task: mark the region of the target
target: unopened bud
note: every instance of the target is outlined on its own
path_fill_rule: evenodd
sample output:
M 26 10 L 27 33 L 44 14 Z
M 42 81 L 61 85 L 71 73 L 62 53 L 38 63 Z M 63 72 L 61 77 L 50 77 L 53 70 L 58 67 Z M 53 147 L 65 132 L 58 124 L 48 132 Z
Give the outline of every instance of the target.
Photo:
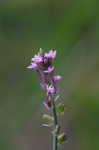
M 39 50 L 39 54 L 42 54 L 43 53 L 43 49 L 41 47 Z
M 53 117 L 49 116 L 51 115 L 44 114 L 42 118 L 43 122 L 44 122 L 43 126 L 49 126 L 49 127 L 53 125 L 54 120 Z
M 59 135 L 58 138 L 58 143 L 60 144 L 66 141 L 67 139 L 66 135 L 67 134 L 63 133 Z
M 55 128 L 52 132 L 53 136 L 57 136 L 58 135 L 60 130 L 60 126 L 58 125 L 57 124 Z

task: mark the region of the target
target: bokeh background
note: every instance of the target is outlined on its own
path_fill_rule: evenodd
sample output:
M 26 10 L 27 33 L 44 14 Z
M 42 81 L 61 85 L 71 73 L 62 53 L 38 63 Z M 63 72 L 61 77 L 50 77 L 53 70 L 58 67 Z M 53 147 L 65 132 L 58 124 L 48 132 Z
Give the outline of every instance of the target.
M 51 135 L 49 129 L 41 127 L 41 117 L 44 111 L 45 111 L 43 107 L 44 95 L 39 85 L 36 74 L 32 71 L 26 69 L 26 67 L 30 62 L 31 57 L 37 52 L 39 47 L 43 47 L 46 51 L 52 48 L 56 48 L 58 52 L 58 56 L 55 62 L 57 73 L 62 75 L 64 77 L 58 85 L 60 89 L 61 96 L 66 106 L 64 118 L 62 120 L 63 127 L 68 137 L 68 141 L 62 145 L 61 150 L 99 150 L 99 4 L 97 0 L 47 0 L 0 0 L 0 72 L 0 94 L 1 92 L 0 101 L 0 150 L 51 150 Z

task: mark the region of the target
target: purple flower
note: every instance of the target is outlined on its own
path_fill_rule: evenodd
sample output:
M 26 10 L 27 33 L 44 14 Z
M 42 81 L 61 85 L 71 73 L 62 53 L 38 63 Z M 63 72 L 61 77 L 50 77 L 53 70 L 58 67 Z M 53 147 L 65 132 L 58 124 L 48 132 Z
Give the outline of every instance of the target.
M 31 69 L 37 69 L 37 64 L 36 63 L 32 63 L 26 68 Z
M 45 56 L 43 60 L 44 64 L 45 64 L 49 63 L 49 59 L 46 57 Z
M 47 93 L 45 101 L 45 104 L 46 108 L 50 109 L 52 107 L 52 103 L 51 98 L 53 94 L 54 96 L 55 92 L 54 86 L 50 85 L 49 87 L 48 84 L 46 89 Z
M 37 55 L 35 55 L 32 59 L 32 61 L 36 63 L 37 64 L 39 64 L 43 62 L 43 59 L 41 55 L 39 54 Z
M 45 57 L 48 58 L 52 58 L 53 60 L 56 56 L 56 50 L 51 50 L 47 53 L 45 53 Z
M 51 67 L 50 65 L 47 69 L 47 70 L 42 71 L 45 73 L 52 73 L 54 69 L 54 66 Z
M 62 77 L 59 75 L 55 75 L 57 76 L 53 76 L 53 80 L 56 81 L 60 80 Z
M 50 94 L 54 94 L 55 93 L 55 89 L 54 86 L 50 85 L 52 86 L 47 86 L 47 92 L 50 96 Z

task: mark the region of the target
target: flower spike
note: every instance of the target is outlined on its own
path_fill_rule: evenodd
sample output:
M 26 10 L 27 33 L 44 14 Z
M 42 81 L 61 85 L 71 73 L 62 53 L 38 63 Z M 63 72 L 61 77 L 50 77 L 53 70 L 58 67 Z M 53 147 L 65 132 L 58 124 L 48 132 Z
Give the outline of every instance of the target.
M 55 69 L 54 65 L 53 64 L 53 59 L 55 59 L 57 52 L 56 50 L 52 49 L 48 52 L 44 52 L 40 47 L 40 49 L 37 55 L 36 53 L 32 59 L 31 60 L 31 64 L 26 68 L 31 69 L 36 71 L 39 78 L 40 85 L 43 90 L 44 90 L 45 94 L 45 99 L 43 103 L 46 108 L 50 111 L 51 109 L 52 115 L 44 114 L 42 118 L 43 122 L 43 126 L 49 127 L 52 128 L 52 132 L 51 132 L 53 136 L 53 150 L 57 150 L 59 145 L 59 144 L 63 143 L 66 139 L 66 135 L 65 133 L 61 133 L 61 129 L 58 116 L 60 115 L 58 114 L 64 114 L 64 104 L 60 103 L 60 101 L 58 101 L 60 98 L 60 96 L 57 91 L 57 81 L 61 79 L 63 77 L 59 75 L 54 75 Z

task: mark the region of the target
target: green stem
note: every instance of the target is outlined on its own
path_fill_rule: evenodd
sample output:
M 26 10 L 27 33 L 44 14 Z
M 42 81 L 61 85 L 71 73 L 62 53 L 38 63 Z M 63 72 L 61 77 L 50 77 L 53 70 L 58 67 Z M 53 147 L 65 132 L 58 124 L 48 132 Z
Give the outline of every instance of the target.
M 53 101 L 53 112 L 54 122 L 54 126 L 55 128 L 57 124 L 58 126 L 58 121 L 57 117 L 56 108 L 54 100 Z M 53 150 L 58 150 L 58 144 L 57 139 L 57 135 L 55 136 L 53 136 Z

